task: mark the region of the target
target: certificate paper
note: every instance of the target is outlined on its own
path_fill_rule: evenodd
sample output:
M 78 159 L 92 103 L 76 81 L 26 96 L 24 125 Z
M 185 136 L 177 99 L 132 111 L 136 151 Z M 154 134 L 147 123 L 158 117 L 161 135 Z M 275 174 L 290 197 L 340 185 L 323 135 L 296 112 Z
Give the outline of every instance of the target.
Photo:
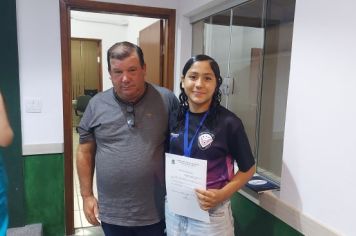
M 196 194 L 194 189 L 206 189 L 207 161 L 166 153 L 166 178 L 167 198 L 169 210 L 177 214 L 206 222 L 210 222 L 208 211 L 205 211 L 200 208 Z

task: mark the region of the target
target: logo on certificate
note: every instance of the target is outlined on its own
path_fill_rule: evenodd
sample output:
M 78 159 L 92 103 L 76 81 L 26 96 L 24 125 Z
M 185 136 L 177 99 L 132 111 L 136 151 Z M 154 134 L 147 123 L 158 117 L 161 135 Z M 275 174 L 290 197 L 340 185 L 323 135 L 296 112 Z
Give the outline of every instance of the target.
M 209 148 L 211 145 L 214 139 L 214 135 L 208 132 L 201 132 L 199 135 L 198 139 L 198 143 L 199 147 L 201 150 L 205 150 Z

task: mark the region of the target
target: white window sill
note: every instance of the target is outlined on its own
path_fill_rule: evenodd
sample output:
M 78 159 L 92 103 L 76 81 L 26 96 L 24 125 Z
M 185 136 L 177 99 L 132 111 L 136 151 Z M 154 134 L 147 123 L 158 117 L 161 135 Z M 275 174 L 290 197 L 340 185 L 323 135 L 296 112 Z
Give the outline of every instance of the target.
M 322 224 L 311 218 L 299 210 L 283 202 L 280 198 L 280 191 L 267 191 L 259 194 L 246 187 L 245 187 L 239 191 L 239 193 L 262 208 L 281 220 L 296 230 L 305 235 L 315 235 L 332 236 L 336 236 L 341 235 Z

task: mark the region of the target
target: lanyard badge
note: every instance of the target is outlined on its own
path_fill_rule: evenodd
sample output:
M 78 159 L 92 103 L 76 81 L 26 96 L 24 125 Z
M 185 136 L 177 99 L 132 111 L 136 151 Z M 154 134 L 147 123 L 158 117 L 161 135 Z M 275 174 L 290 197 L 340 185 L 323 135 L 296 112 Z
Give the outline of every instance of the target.
M 186 111 L 185 117 L 185 121 L 184 138 L 184 156 L 189 157 L 191 157 L 192 145 L 194 141 L 206 118 L 209 112 L 208 110 L 201 119 L 199 124 L 190 142 L 188 141 L 189 123 L 189 111 Z

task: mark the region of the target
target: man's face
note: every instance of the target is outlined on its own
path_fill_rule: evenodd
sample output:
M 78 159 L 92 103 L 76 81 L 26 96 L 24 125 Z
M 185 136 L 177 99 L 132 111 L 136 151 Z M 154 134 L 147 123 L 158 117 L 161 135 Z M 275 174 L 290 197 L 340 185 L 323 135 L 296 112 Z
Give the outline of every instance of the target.
M 138 56 L 134 51 L 130 56 L 122 60 L 114 59 L 110 59 L 111 70 L 109 71 L 113 85 L 118 96 L 123 100 L 129 102 L 134 102 L 141 97 L 144 92 L 145 88 L 145 82 L 146 66 L 141 66 Z

